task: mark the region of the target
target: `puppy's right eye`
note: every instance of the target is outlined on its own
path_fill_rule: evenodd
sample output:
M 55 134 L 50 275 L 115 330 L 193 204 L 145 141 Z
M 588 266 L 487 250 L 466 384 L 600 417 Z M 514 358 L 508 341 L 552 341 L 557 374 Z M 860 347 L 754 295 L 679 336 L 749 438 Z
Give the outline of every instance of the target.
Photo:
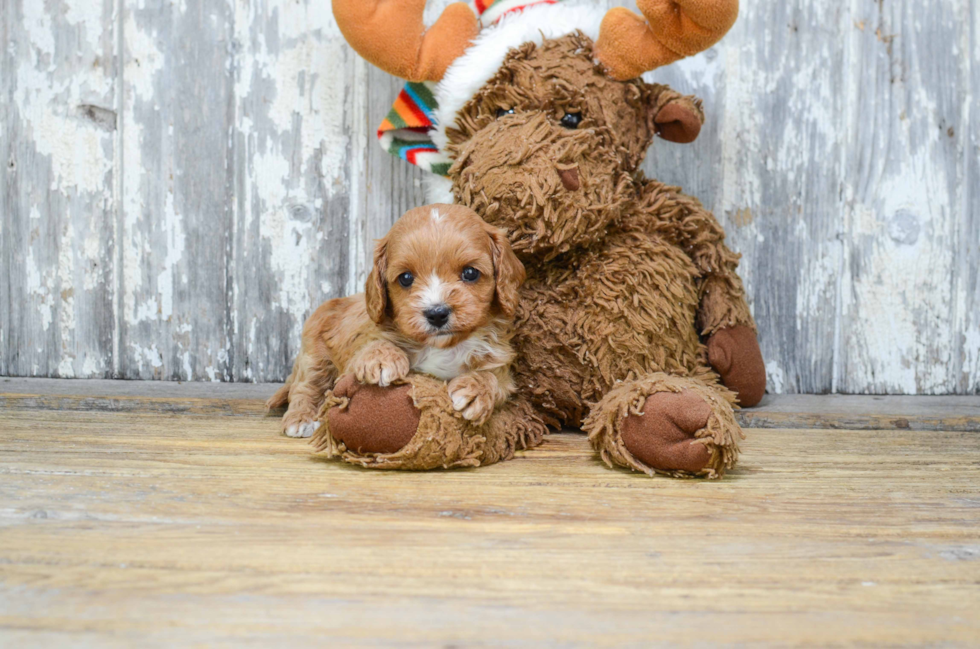
M 496 112 L 496 116 L 498 119 L 502 117 L 507 115 L 511 115 L 515 112 L 513 108 L 507 109 L 502 108 L 498 108 Z
M 409 288 L 413 284 L 414 278 L 413 274 L 410 272 L 404 272 L 397 277 L 398 283 L 404 288 Z

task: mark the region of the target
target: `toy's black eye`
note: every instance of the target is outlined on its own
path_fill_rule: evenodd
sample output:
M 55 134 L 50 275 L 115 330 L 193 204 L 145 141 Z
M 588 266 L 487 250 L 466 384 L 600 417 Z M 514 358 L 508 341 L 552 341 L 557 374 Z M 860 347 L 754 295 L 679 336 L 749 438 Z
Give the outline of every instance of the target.
M 466 266 L 462 271 L 461 275 L 461 279 L 465 282 L 475 282 L 481 277 L 480 271 L 472 267 Z
M 414 275 L 410 272 L 404 272 L 397 277 L 398 283 L 404 288 L 408 288 L 412 285 L 414 281 Z
M 511 115 L 515 112 L 513 108 L 507 109 L 502 108 L 498 108 L 496 112 L 496 116 L 498 119 L 506 115 Z
M 563 127 L 570 129 L 577 129 L 582 119 L 581 113 L 565 113 L 560 122 Z

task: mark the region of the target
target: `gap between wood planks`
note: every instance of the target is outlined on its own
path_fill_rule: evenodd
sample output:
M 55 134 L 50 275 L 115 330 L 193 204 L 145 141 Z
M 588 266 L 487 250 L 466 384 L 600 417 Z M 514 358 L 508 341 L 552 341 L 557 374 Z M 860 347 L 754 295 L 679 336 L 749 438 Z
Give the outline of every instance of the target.
M 281 384 L 266 384 L 47 379 L 1 377 L 0 382 L 0 408 L 156 413 L 234 416 L 254 416 L 266 414 L 264 402 Z M 762 403 L 754 408 L 737 411 L 736 415 L 743 428 L 755 428 L 882 430 L 899 429 L 980 432 L 980 396 L 791 395 L 766 395 Z

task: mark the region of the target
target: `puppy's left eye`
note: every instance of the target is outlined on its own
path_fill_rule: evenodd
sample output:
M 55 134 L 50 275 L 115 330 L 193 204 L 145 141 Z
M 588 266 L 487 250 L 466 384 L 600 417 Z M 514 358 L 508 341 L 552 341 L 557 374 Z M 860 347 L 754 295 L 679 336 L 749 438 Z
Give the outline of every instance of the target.
M 581 113 L 565 113 L 560 122 L 563 127 L 570 129 L 577 129 L 582 119 Z
M 480 277 L 480 271 L 470 266 L 464 268 L 461 274 L 461 279 L 465 282 L 473 282 L 477 281 Z
M 404 288 L 408 288 L 412 285 L 414 281 L 414 275 L 410 272 L 404 272 L 397 277 L 398 283 Z

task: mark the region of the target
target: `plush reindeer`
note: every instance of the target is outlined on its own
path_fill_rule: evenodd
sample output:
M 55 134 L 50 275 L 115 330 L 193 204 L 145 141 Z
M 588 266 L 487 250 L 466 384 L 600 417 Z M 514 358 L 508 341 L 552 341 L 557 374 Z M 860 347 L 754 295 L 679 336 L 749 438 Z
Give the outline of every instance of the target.
M 620 7 L 606 12 L 588 4 L 507 0 L 476 2 L 480 17 L 462 2 L 450 6 L 428 30 L 421 21 L 425 0 L 334 0 L 334 13 L 344 37 L 368 62 L 410 81 L 429 81 L 437 124 L 430 136 L 451 163 L 446 181 L 429 199 L 463 204 L 506 233 L 528 273 L 516 317 L 516 396 L 480 427 L 456 414 L 441 382 L 427 375 L 410 375 L 405 384 L 383 388 L 357 384 L 352 377 L 341 378 L 326 395 L 317 440 L 320 449 L 364 466 L 413 469 L 486 464 L 511 457 L 515 450 L 536 445 L 549 427 L 582 427 L 604 462 L 652 474 L 718 477 L 736 462 L 741 431 L 733 415 L 733 405 L 754 406 L 765 393 L 765 369 L 737 267 L 738 256 L 725 246 L 723 228 L 697 200 L 643 175 L 638 166 L 655 137 L 682 143 L 695 140 L 704 118 L 699 101 L 638 78 L 640 74 L 710 47 L 732 26 L 737 14 L 737 0 L 638 0 L 642 17 Z

